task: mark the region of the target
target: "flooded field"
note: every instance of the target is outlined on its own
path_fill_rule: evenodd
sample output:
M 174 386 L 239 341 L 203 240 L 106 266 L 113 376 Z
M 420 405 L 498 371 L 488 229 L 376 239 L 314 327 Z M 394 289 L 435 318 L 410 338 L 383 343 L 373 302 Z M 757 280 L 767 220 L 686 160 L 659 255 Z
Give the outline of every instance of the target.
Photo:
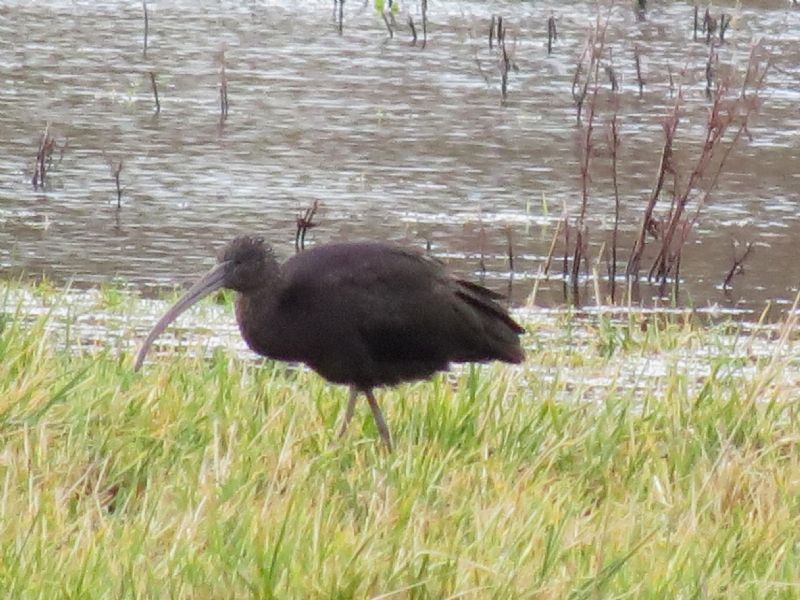
M 539 306 L 607 303 L 607 267 L 615 203 L 608 130 L 615 111 L 619 121 L 617 180 L 620 200 L 619 283 L 659 172 L 665 122 L 680 90 L 683 97 L 670 174 L 652 218 L 655 225 L 666 222 L 674 189 L 680 196 L 701 153 L 710 101 L 706 88 L 729 83 L 734 100 L 746 81 L 751 52 L 757 69 L 768 69 L 760 90 L 750 81 L 750 98 L 761 98 L 736 146 L 725 154 L 736 129 L 732 126 L 687 206 L 687 221 L 695 215 L 681 259 L 678 304 L 756 316 L 771 301 L 776 318 L 798 293 L 800 262 L 796 261 L 800 194 L 800 12 L 787 2 L 729 3 L 710 8 L 717 23 L 731 17 L 722 41 L 693 36 L 694 5 L 682 2 L 655 4 L 639 15 L 628 4 L 600 7 L 600 19 L 607 27 L 596 89 L 589 177 L 583 179 L 587 117 L 578 125 L 574 84 L 577 66 L 598 13 L 594 3 L 429 1 L 424 49 L 420 2 L 398 3 L 386 15 L 393 38 L 374 3 L 345 2 L 340 36 L 331 2 L 149 2 L 146 53 L 142 4 L 115 2 L 3 2 L 0 7 L 0 273 L 5 278 L 43 275 L 82 288 L 118 279 L 144 291 L 186 283 L 210 265 L 217 247 L 239 232 L 262 233 L 284 257 L 293 253 L 297 217 L 316 201 L 320 206 L 306 243 L 368 238 L 389 239 L 428 248 L 458 272 L 511 295 L 521 305 L 535 287 Z M 564 293 L 563 256 L 575 239 L 584 188 L 587 193 L 586 227 L 588 266 L 580 269 L 579 298 Z M 509 65 L 507 97 L 501 95 L 502 55 L 488 34 L 494 16 L 503 16 Z M 32 185 L 40 139 L 47 126 L 55 143 L 44 185 Z M 726 291 L 721 284 L 749 243 L 753 248 Z M 649 236 L 641 264 L 645 276 L 655 256 L 659 241 Z M 639 302 L 648 307 L 663 291 L 644 282 Z M 548 56 L 547 28 L 552 15 L 559 34 Z M 224 80 L 228 98 L 227 119 L 220 116 L 220 86 Z M 120 165 L 120 207 L 113 174 Z M 152 79 L 156 80 L 160 109 L 156 115 Z M 418 39 L 413 45 L 408 19 L 413 19 Z M 553 249 L 550 274 L 542 272 Z M 635 56 L 644 82 L 640 92 Z

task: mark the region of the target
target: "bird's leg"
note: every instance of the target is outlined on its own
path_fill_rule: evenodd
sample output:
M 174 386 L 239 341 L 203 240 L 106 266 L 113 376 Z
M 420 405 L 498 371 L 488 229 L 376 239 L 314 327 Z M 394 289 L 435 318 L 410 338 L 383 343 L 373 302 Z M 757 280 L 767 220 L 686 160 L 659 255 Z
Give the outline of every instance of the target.
M 365 393 L 381 436 L 390 451 L 392 451 L 392 445 L 390 433 L 379 406 L 373 394 L 372 390 L 366 390 Z
M 342 424 L 339 434 L 339 438 L 343 437 L 354 414 L 355 405 L 359 392 L 356 387 L 350 386 L 350 393 Z

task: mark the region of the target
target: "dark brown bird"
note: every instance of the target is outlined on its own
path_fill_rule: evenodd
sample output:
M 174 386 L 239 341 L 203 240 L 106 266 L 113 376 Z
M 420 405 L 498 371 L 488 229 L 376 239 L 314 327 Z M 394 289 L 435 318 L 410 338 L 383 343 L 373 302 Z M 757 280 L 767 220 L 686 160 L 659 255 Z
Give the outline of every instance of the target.
M 198 281 L 154 326 L 137 354 L 135 367 L 138 371 L 155 338 L 178 316 L 202 298 L 221 287 L 237 291 L 236 316 L 242 336 L 252 351 L 271 359 L 303 362 L 328 381 L 350 386 L 350 395 L 340 431 L 340 438 L 348 428 L 359 392 L 365 394 L 382 438 L 391 449 L 390 433 L 373 393 L 373 388 L 430 377 L 435 372 L 448 369 L 450 363 L 497 360 L 519 364 L 525 357 L 518 338 L 524 331 L 497 302 L 501 296 L 480 286 L 450 276 L 441 263 L 415 250 L 380 242 L 333 243 L 302 252 L 279 264 L 270 246 L 257 237 L 237 237 L 220 251 L 217 265 Z

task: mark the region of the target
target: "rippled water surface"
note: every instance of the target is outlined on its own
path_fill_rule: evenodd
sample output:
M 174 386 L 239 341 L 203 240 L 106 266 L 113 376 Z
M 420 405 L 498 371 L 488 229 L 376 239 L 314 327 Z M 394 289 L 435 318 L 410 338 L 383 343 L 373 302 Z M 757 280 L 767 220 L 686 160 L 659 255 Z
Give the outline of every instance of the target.
M 597 14 L 595 3 L 430 0 L 427 47 L 410 44 L 409 15 L 422 36 L 420 5 L 414 2 L 399 3 L 393 39 L 372 3 L 346 1 L 342 36 L 333 20 L 333 2 L 149 2 L 149 44 L 144 54 L 142 5 L 134 2 L 1 2 L 0 18 L 0 271 L 6 277 L 41 274 L 82 287 L 119 278 L 143 289 L 184 283 L 211 264 L 216 247 L 239 232 L 263 233 L 284 257 L 294 252 L 295 219 L 316 200 L 321 206 L 307 243 L 360 238 L 392 239 L 430 249 L 454 269 L 511 295 L 520 304 L 538 284 L 537 303 L 547 306 L 565 303 L 560 275 L 563 238 L 555 243 L 556 273 L 545 279 L 541 273 L 559 220 L 576 218 L 581 198 L 580 157 L 582 135 L 571 90 L 579 55 Z M 692 232 L 681 265 L 680 303 L 759 312 L 767 301 L 783 306 L 795 297 L 800 279 L 797 242 L 800 231 L 800 11 L 777 1 L 712 7 L 734 16 L 714 66 L 717 76 L 742 81 L 752 44 L 760 40 L 771 64 L 762 94 L 763 104 L 740 143 L 729 155 L 718 184 Z M 621 140 L 618 174 L 621 203 L 620 261 L 626 260 L 657 172 L 664 116 L 673 104 L 678 82 L 683 85 L 684 109 L 674 155 L 681 186 L 698 154 L 709 101 L 705 93 L 709 46 L 692 38 L 693 6 L 684 2 L 652 3 L 642 19 L 625 4 L 599 10 L 609 22 L 606 40 L 620 88 L 615 95 L 605 79 L 598 95 L 588 217 L 590 265 L 603 277 L 615 206 L 606 133 L 613 106 L 619 105 Z M 487 36 L 492 15 L 503 15 L 515 70 L 509 74 L 508 100 L 501 102 L 497 51 L 489 49 Z M 43 190 L 30 184 L 40 135 L 48 124 L 59 147 Z M 729 292 L 720 288 L 734 256 L 748 242 L 755 246 Z M 605 302 L 606 282 L 593 283 L 591 273 L 580 285 L 584 303 Z M 220 123 L 220 65 L 225 64 L 229 103 L 229 118 Z M 549 57 L 546 51 L 547 17 L 553 15 L 560 35 Z M 120 161 L 123 193 L 119 210 L 110 165 Z M 638 46 L 645 85 L 640 97 L 633 57 Z M 150 73 L 157 79 L 161 111 L 155 116 Z M 512 279 L 507 254 L 509 237 L 515 258 Z M 647 305 L 657 290 L 645 287 L 641 296 Z M 643 263 L 652 260 L 652 241 Z

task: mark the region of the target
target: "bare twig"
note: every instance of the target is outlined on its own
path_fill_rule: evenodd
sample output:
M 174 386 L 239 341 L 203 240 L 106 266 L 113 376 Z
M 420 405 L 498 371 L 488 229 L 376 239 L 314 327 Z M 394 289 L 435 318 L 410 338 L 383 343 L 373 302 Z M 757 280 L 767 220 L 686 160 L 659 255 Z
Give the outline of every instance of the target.
M 747 242 L 744 253 L 739 257 L 737 259 L 735 252 L 735 245 L 733 250 L 734 250 L 733 264 L 731 268 L 728 272 L 722 284 L 723 290 L 729 290 L 732 279 L 735 275 L 744 272 L 743 264 L 750 255 L 753 248 L 753 242 Z
M 675 102 L 672 109 L 664 121 L 663 128 L 665 138 L 662 150 L 655 184 L 645 209 L 638 237 L 635 242 L 630 255 L 626 269 L 626 277 L 631 278 L 638 277 L 641 258 L 644 251 L 648 230 L 653 219 L 653 212 L 661 192 L 666 174 L 673 172 L 672 157 L 672 147 L 680 116 L 680 108 L 683 94 L 679 88 Z
M 565 215 L 564 222 L 564 247 L 563 264 L 562 275 L 565 283 L 569 281 L 569 251 L 570 243 L 569 226 L 568 221 Z
M 581 148 L 580 174 L 581 178 L 581 204 L 580 211 L 576 224 L 576 241 L 572 272 L 573 283 L 578 280 L 581 260 L 587 247 L 584 238 L 587 232 L 586 219 L 589 197 L 591 162 L 594 153 L 593 142 L 594 120 L 598 94 L 600 86 L 600 60 L 605 48 L 605 37 L 609 21 L 608 18 L 601 27 L 599 16 L 590 40 L 591 52 L 589 59 L 589 68 L 584 88 L 586 90 L 592 81 L 592 91 L 588 108 L 588 116 L 585 127 Z
M 581 88 L 584 87 L 580 85 L 581 77 L 583 70 L 583 65 L 585 58 L 589 51 L 589 40 L 583 45 L 581 53 L 576 64 L 576 69 L 571 88 L 571 93 L 574 101 L 579 105 L 582 103 L 585 92 L 581 93 Z
M 389 33 L 389 37 L 392 38 L 394 37 L 394 32 L 392 29 L 392 25 L 389 21 L 389 19 L 386 15 L 386 10 L 381 10 L 381 16 L 383 20 L 384 25 L 386 25 L 386 29 Z M 391 10 L 392 6 L 391 0 L 389 3 L 389 10 Z
M 318 224 L 313 222 L 313 219 L 317 212 L 318 208 L 318 201 L 315 200 L 311 206 L 305 210 L 304 214 L 296 218 L 296 225 L 297 227 L 295 241 L 295 246 L 296 252 L 298 252 L 305 249 L 305 237 L 308 230 L 317 226 Z
M 120 181 L 120 175 L 123 168 L 123 161 L 121 158 L 115 167 L 113 161 L 109 161 L 109 166 L 111 170 L 111 173 L 114 178 L 117 198 L 117 209 L 121 209 L 121 203 L 122 191 Z
M 489 45 L 492 49 L 496 46 L 497 62 L 497 68 L 499 72 L 501 80 L 501 93 L 502 101 L 505 102 L 508 92 L 508 75 L 511 70 L 518 70 L 513 59 L 516 48 L 516 36 L 510 51 L 506 43 L 506 35 L 507 31 L 502 16 L 494 16 L 493 14 L 490 26 L 489 35 Z M 487 83 L 489 83 L 489 79 L 483 71 L 480 60 L 476 50 L 475 58 L 479 71 Z
M 513 232 L 510 225 L 505 228 L 506 237 L 507 241 L 507 253 L 508 259 L 509 269 L 513 274 L 514 268 L 514 261 L 513 238 Z
M 155 73 L 153 72 L 149 72 L 150 79 L 155 101 L 155 113 L 156 115 L 160 114 L 160 104 L 157 85 Z
M 143 46 L 143 56 L 146 57 L 147 53 L 148 42 L 149 26 L 149 19 L 147 5 L 147 0 L 142 0 L 144 20 Z
M 382 17 L 387 29 L 389 33 L 390 38 L 393 38 L 394 36 L 393 30 L 386 13 L 385 11 L 382 11 L 381 14 Z
M 423 36 L 422 49 L 426 48 L 427 42 L 427 14 L 428 4 L 427 0 L 421 0 L 422 21 L 423 29 Z
M 501 49 L 501 60 L 500 64 L 501 76 L 501 94 L 504 101 L 507 97 L 507 93 L 508 75 L 511 62 L 506 47 L 505 40 L 504 37 L 500 45 Z
M 486 235 L 485 227 L 482 221 L 479 230 L 479 248 L 480 256 L 479 263 L 480 269 L 482 274 L 485 274 L 486 270 L 485 257 Z
M 548 253 L 543 270 L 543 275 L 547 276 L 549 272 L 553 258 L 559 235 L 562 224 L 562 220 L 556 221 L 556 227 L 549 249 Z
M 502 44 L 505 38 L 505 33 L 506 29 L 503 23 L 503 17 L 498 15 L 496 23 L 496 38 L 498 44 Z
M 413 19 L 411 15 L 409 15 L 408 18 L 408 24 L 410 28 L 412 35 L 412 39 L 411 46 L 416 45 L 417 41 L 417 34 L 415 25 Z
M 220 86 L 219 90 L 220 96 L 220 123 L 222 124 L 227 119 L 229 106 L 228 99 L 228 84 L 226 72 L 225 55 L 225 48 L 223 47 L 220 52 Z
M 548 34 L 547 51 L 548 55 L 551 55 L 553 42 L 557 41 L 558 34 L 557 33 L 556 22 L 555 18 L 552 14 L 548 19 Z
M 602 48 L 599 53 L 596 46 L 598 42 L 599 22 L 590 30 L 577 64 L 572 86 L 572 95 L 576 105 L 576 113 L 577 123 L 580 125 L 582 121 L 582 116 L 583 106 L 592 78 L 596 71 L 596 62 L 598 62 L 602 53 Z M 586 73 L 586 77 L 581 85 L 581 76 L 584 70 L 584 61 L 587 61 Z
M 762 71 L 753 94 L 749 96 L 740 96 L 733 100 L 726 100 L 725 96 L 731 87 L 730 81 L 724 81 L 717 85 L 706 123 L 706 134 L 701 152 L 683 190 L 678 197 L 675 206 L 665 227 L 660 250 L 650 270 L 650 277 L 657 276 L 663 280 L 673 271 L 677 260 L 690 232 L 699 219 L 700 211 L 707 203 L 731 151 L 737 144 L 742 135 L 747 134 L 748 121 L 752 114 L 760 105 L 758 90 L 763 85 L 769 66 L 769 61 Z M 706 173 L 729 128 L 738 124 L 735 133 L 722 154 L 721 160 L 713 162 L 715 170 L 709 178 Z M 705 180 L 704 191 L 700 197 L 693 217 L 687 223 L 683 217 L 690 199 L 696 196 L 696 191 Z M 749 63 L 756 65 L 756 53 L 761 45 L 755 44 L 751 51 Z M 752 72 L 749 65 L 748 72 Z
M 617 254 L 619 222 L 620 216 L 620 202 L 617 173 L 617 158 L 619 145 L 620 141 L 619 136 L 619 128 L 617 114 L 615 110 L 610 123 L 609 132 L 609 147 L 612 165 L 612 182 L 614 191 L 615 209 L 614 227 L 612 233 L 610 271 L 609 276 L 610 280 L 611 298 L 613 303 L 615 299 L 616 283 Z
M 588 243 L 588 227 L 584 224 L 576 228 L 576 236 L 575 247 L 573 255 L 572 270 L 570 275 L 573 286 L 577 287 L 580 276 L 580 265 L 583 262 L 588 274 L 588 259 L 587 255 Z
M 50 125 L 48 123 L 40 137 L 39 145 L 38 145 L 34 170 L 31 182 L 35 189 L 44 189 L 46 176 L 52 164 L 52 155 L 57 146 L 55 138 L 50 133 Z M 64 147 L 62 146 L 62 156 Z

